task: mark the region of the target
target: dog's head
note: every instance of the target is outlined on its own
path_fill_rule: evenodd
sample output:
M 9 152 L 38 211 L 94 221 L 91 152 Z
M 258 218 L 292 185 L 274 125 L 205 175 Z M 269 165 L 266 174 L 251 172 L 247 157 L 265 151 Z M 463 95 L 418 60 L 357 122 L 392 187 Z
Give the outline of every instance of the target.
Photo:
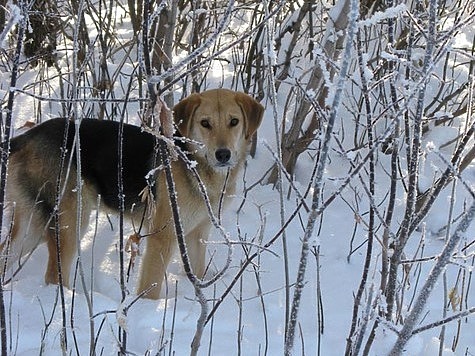
M 214 89 L 197 94 L 193 94 L 178 103 L 173 109 L 175 122 L 181 135 L 199 143 L 192 148 L 196 152 L 195 155 L 200 158 L 205 159 L 208 165 L 216 169 L 231 168 L 238 164 L 245 157 L 249 141 L 261 123 L 264 110 L 263 106 L 247 94 L 224 89 Z

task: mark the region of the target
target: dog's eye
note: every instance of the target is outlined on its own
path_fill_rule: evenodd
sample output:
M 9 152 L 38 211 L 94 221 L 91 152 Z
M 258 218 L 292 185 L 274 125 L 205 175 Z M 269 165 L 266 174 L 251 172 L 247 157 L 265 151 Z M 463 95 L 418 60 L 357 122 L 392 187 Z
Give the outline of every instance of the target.
M 233 127 L 238 125 L 239 123 L 239 119 L 235 118 L 232 118 L 230 122 L 230 126 L 232 126 Z
M 211 128 L 211 124 L 210 123 L 207 119 L 203 119 L 202 121 L 201 119 L 201 126 L 205 128 L 209 128 L 207 129 Z

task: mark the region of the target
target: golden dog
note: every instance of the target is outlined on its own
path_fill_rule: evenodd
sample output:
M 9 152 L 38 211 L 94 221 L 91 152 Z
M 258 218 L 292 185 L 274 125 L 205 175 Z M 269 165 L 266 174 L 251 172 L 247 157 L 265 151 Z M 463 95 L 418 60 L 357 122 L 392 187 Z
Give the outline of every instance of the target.
M 13 213 L 13 224 L 8 235 L 2 238 L 2 259 L 16 260 L 28 254 L 43 240 L 47 243 L 49 256 L 45 277 L 45 283 L 70 285 L 71 266 L 77 251 L 77 242 L 87 229 L 91 211 L 96 208 L 98 194 L 107 211 L 118 211 L 120 205 L 119 192 L 118 163 L 122 163 L 122 175 L 123 199 L 126 216 L 136 222 L 148 217 L 146 240 L 147 244 L 137 288 L 138 293 L 148 290 L 155 283 L 158 287 L 150 289 L 147 298 L 158 298 L 167 267 L 176 243 L 175 231 L 164 170 L 157 169 L 151 183 L 146 180 L 150 172 L 162 163 L 155 158 L 156 137 L 135 126 L 123 124 L 121 162 L 118 141 L 120 126 L 117 122 L 86 119 L 81 122 L 79 134 L 80 142 L 80 160 L 76 159 L 75 126 L 64 119 L 53 119 L 39 125 L 12 140 L 8 172 L 7 201 Z M 177 145 L 186 150 L 188 159 L 196 163 L 196 170 L 205 186 L 212 209 L 216 216 L 225 184 L 226 196 L 234 193 L 238 174 L 246 158 L 249 142 L 262 121 L 263 107 L 249 95 L 224 89 L 217 89 L 191 95 L 177 104 L 173 109 L 178 135 L 187 139 L 176 138 Z M 182 158 L 171 160 L 181 220 L 193 271 L 201 279 L 205 271 L 205 245 L 211 226 L 208 211 L 195 176 L 190 173 L 189 162 Z M 81 219 L 78 225 L 77 161 L 81 163 L 82 194 L 80 215 Z M 147 212 L 141 194 L 147 186 L 153 197 L 151 216 Z

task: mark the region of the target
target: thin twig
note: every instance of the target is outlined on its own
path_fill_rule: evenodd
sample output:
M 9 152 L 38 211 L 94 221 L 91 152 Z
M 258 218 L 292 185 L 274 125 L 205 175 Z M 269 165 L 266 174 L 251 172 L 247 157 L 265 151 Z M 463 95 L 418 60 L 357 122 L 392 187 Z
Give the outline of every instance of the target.
M 290 355 L 293 347 L 295 335 L 295 329 L 297 321 L 301 297 L 304 285 L 304 281 L 309 249 L 309 242 L 314 230 L 319 209 L 321 205 L 320 199 L 323 182 L 323 175 L 327 163 L 327 159 L 329 152 L 333 128 L 342 98 L 342 94 L 348 71 L 351 54 L 352 43 L 357 27 L 356 22 L 359 15 L 359 5 L 357 0 L 351 0 L 349 18 L 348 33 L 341 64 L 334 95 L 326 128 L 319 160 L 316 165 L 316 174 L 313 183 L 314 188 L 311 211 L 310 211 L 303 239 L 296 284 L 294 292 L 284 353 L 286 355 Z

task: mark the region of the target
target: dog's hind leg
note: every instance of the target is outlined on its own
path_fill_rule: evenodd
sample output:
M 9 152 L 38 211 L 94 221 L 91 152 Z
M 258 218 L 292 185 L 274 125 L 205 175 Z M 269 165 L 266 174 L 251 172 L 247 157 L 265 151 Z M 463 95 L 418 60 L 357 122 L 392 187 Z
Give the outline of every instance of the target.
M 4 216 L 0 246 L 0 261 L 1 265 L 0 275 L 8 271 L 8 274 L 16 274 L 22 265 L 22 259 L 29 256 L 42 240 L 45 223 L 42 218 L 42 214 L 37 211 L 35 200 L 30 200 L 28 196 L 19 192 L 12 183 L 7 192 L 6 202 L 6 207 Z
M 91 211 L 86 202 L 82 207 L 81 222 L 79 229 L 79 236 L 77 236 L 77 220 L 76 195 L 71 193 L 64 196 L 60 208 L 58 219 L 58 226 L 55 225 L 53 217 L 47 236 L 47 244 L 49 256 L 45 278 L 46 284 L 59 284 L 62 282 L 64 286 L 70 288 L 70 276 L 74 258 L 76 254 L 78 246 L 78 242 L 87 230 L 90 213 Z M 59 268 L 58 257 L 60 261 L 61 270 Z M 59 273 L 61 272 L 61 278 Z
M 59 233 L 58 237 L 54 227 L 51 228 L 47 235 L 47 245 L 49 254 L 47 268 L 45 275 L 45 284 L 58 284 L 62 283 L 66 287 L 70 287 L 70 274 L 72 262 L 76 252 L 77 246 L 75 232 L 75 225 L 71 226 L 62 226 L 60 222 Z M 61 262 L 61 270 L 59 269 L 58 258 Z

